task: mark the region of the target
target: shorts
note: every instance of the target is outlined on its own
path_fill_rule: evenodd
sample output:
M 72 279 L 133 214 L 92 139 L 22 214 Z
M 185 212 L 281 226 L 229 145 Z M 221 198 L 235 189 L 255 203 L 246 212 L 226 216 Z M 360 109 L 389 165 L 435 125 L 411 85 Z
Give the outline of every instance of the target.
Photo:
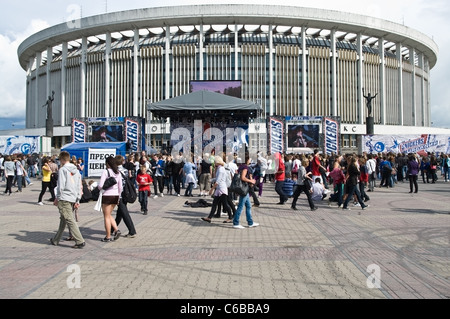
M 119 196 L 102 196 L 102 205 L 117 205 L 119 201 Z

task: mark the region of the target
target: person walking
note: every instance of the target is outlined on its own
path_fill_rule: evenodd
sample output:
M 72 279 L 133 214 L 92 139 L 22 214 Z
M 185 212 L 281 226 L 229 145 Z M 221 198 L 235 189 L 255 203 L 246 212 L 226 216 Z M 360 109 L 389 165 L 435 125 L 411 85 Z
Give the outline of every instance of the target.
M 197 182 L 195 174 L 195 170 L 196 168 L 194 163 L 192 162 L 186 162 L 183 167 L 183 169 L 185 177 L 185 183 L 189 185 L 186 189 L 185 194 L 186 197 L 193 197 L 192 192 Z
M 376 160 L 374 159 L 372 154 L 369 154 L 368 157 L 366 164 L 369 176 L 369 181 L 368 192 L 374 192 L 376 185 L 376 177 L 377 179 L 376 170 L 377 163 L 376 165 Z
M 331 202 L 337 202 L 340 209 L 343 203 L 343 197 L 345 181 L 345 176 L 341 167 L 338 159 L 337 161 L 335 161 L 333 169 L 330 174 L 330 177 L 333 181 L 334 188 L 335 190 L 335 194 L 331 195 L 329 199 L 329 206 L 331 206 Z
M 155 199 L 159 197 L 164 197 L 164 162 L 161 157 L 155 154 L 150 162 L 154 184 L 153 182 L 155 196 L 154 194 Z
M 252 216 L 251 207 L 251 203 L 250 198 L 248 193 L 244 196 L 239 194 L 239 202 L 238 207 L 234 216 L 233 223 L 233 228 L 238 229 L 242 229 L 246 228 L 240 225 L 240 218 L 245 206 L 246 212 L 246 217 L 249 228 L 253 228 L 259 226 L 259 224 L 254 222 Z M 254 184 L 257 182 L 254 180 L 249 178 L 249 167 L 251 159 L 247 152 L 245 155 L 245 161 L 239 168 L 237 174 L 239 174 L 242 181 L 250 184 Z
M 298 210 L 296 206 L 298 199 L 303 191 L 307 197 L 307 198 L 311 211 L 317 210 L 311 196 L 312 172 L 307 173 L 305 168 L 309 165 L 309 161 L 303 159 L 302 164 L 298 170 L 298 176 L 294 193 L 293 198 L 291 209 L 295 211 Z
M 123 220 L 128 230 L 128 234 L 123 237 L 128 238 L 135 238 L 137 233 L 132 219 L 130 215 L 128 210 L 127 203 L 121 196 L 118 206 L 117 214 L 115 220 L 117 227 L 119 226 L 122 220 Z M 124 190 L 127 176 L 131 181 L 131 174 L 127 169 L 123 167 L 124 162 L 124 158 L 119 154 L 116 158 L 116 162 L 118 169 L 121 174 L 122 178 L 122 188 Z
M 200 164 L 200 172 L 199 183 L 200 195 L 198 196 L 205 196 L 210 192 L 211 188 L 211 181 L 213 170 L 212 164 L 211 163 L 209 154 L 205 154 Z
M 59 157 L 62 166 L 58 176 L 54 205 L 58 207 L 60 214 L 60 224 L 56 234 L 50 241 L 53 246 L 58 246 L 67 225 L 69 229 L 69 231 L 75 242 L 75 246 L 72 248 L 79 249 L 84 248 L 86 244 L 77 224 L 74 217 L 74 210 L 79 208 L 82 195 L 82 185 L 81 176 L 75 165 L 70 163 L 70 154 L 67 152 L 62 152 Z
M 9 196 L 11 196 L 12 190 L 13 181 L 15 176 L 15 165 L 11 157 L 12 156 L 5 156 L 4 165 L 4 172 L 6 180 L 6 186 L 5 193 Z
M 285 166 L 283 158 L 281 154 L 282 153 L 276 153 L 275 156 L 276 167 L 275 180 L 275 190 L 279 196 L 281 201 L 277 204 L 280 205 L 284 205 L 288 200 L 288 198 L 285 193 L 284 195 L 283 188 L 285 180 Z
M 410 194 L 413 193 L 413 186 L 414 188 L 414 192 L 418 194 L 418 180 L 419 168 L 419 164 L 417 160 L 413 154 L 410 154 L 408 159 L 408 163 L 407 165 L 408 169 L 407 173 L 409 178 L 410 184 Z
M 214 193 L 214 198 L 210 213 L 207 218 L 202 218 L 203 221 L 210 223 L 212 222 L 212 218 L 214 217 L 219 206 L 223 207 L 224 211 L 228 214 L 228 219 L 223 223 L 232 223 L 233 218 L 231 210 L 228 204 L 228 189 L 226 181 L 227 179 L 226 174 L 230 174 L 225 168 L 225 164 L 223 160 L 220 156 L 216 156 L 214 161 L 216 170 L 216 176 L 213 187 L 210 191 L 210 194 Z M 220 214 L 220 209 L 218 211 Z
M 360 172 L 357 166 L 357 158 L 353 156 L 350 161 L 347 171 L 347 184 L 346 182 L 347 190 L 347 198 L 344 202 L 343 206 L 343 210 L 351 210 L 348 207 L 348 203 L 353 199 L 353 195 L 356 193 L 357 199 L 363 210 L 365 210 L 370 206 L 365 204 L 361 197 L 358 187 L 358 180 L 361 173 Z
M 103 190 L 101 206 L 103 212 L 106 237 L 101 242 L 111 242 L 120 238 L 121 233 L 117 226 L 115 219 L 112 217 L 112 213 L 116 206 L 118 206 L 123 188 L 122 183 L 122 177 L 119 171 L 114 157 L 108 157 L 106 160 L 106 169 L 102 174 L 98 187 L 101 192 Z M 104 189 L 106 180 L 109 180 L 110 176 L 114 178 L 116 183 L 108 188 Z M 115 230 L 111 235 L 111 229 Z M 110 238 L 112 234 L 115 238 Z
M 141 206 L 141 211 L 144 215 L 148 215 L 148 198 L 151 194 L 151 190 L 150 186 L 153 182 L 153 181 L 152 177 L 148 174 L 147 173 L 147 169 L 145 165 L 142 165 L 136 179 L 138 184 L 139 190 L 138 188 L 139 194 L 139 202 Z
M 43 206 L 43 197 L 48 189 L 49 190 L 51 194 L 51 198 L 55 199 L 55 195 L 54 190 L 51 186 L 51 177 L 52 171 L 48 163 L 49 163 L 49 159 L 45 157 L 42 161 L 42 171 L 43 175 L 42 182 L 42 186 L 38 201 L 38 205 Z

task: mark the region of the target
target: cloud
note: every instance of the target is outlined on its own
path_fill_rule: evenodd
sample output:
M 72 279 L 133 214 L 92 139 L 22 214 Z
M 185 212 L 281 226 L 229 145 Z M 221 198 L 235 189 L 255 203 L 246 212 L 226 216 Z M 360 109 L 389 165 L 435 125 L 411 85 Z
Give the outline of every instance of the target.
M 16 119 L 25 117 L 26 101 L 26 74 L 20 67 L 17 55 L 17 50 L 20 44 L 29 36 L 49 26 L 44 20 L 32 20 L 29 25 L 24 31 L 19 33 L 12 31 L 6 31 L 0 34 L 0 68 L 3 75 L 0 79 L 0 113 L 2 118 L 7 118 Z

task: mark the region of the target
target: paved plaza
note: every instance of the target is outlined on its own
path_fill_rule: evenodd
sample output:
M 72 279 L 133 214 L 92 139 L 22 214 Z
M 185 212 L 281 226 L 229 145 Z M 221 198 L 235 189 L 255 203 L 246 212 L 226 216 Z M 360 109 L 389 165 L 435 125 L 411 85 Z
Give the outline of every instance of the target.
M 62 242 L 58 248 L 48 244 L 59 226 L 59 212 L 49 201 L 42 207 L 36 205 L 42 182 L 37 181 L 21 193 L 0 197 L 0 299 L 233 299 L 450 299 L 450 184 L 440 180 L 437 184 L 419 184 L 420 192 L 415 195 L 408 194 L 409 185 L 400 183 L 393 189 L 378 189 L 371 196 L 370 207 L 366 212 L 350 204 L 352 211 L 343 211 L 322 202 L 314 213 L 309 210 L 304 195 L 300 199 L 297 212 L 290 210 L 290 201 L 284 206 L 275 205 L 278 201 L 273 184 L 266 184 L 260 208 L 253 208 L 254 220 L 262 225 L 258 228 L 237 230 L 224 223 L 225 218 L 214 220 L 210 225 L 200 219 L 207 216 L 209 209 L 182 207 L 186 200 L 197 201 L 198 197 L 191 198 L 167 196 L 149 201 L 150 212 L 147 217 L 139 213 L 139 203 L 129 206 L 139 235 L 134 239 L 121 238 L 112 244 L 99 241 L 105 236 L 102 214 L 93 210 L 95 203 L 81 204 L 79 225 L 87 244 L 84 250 L 72 250 L 73 242 Z M 123 222 L 119 227 L 124 235 L 128 232 Z M 246 227 L 245 213 L 240 219 Z M 3 192 L 5 183 L 0 183 Z

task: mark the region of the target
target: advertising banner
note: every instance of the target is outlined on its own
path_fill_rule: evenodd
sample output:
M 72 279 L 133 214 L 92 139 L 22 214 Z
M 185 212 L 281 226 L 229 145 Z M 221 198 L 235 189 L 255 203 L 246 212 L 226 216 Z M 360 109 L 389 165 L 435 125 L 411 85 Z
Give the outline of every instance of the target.
M 0 136 L 0 154 L 7 155 L 21 154 L 28 155 L 36 153 L 40 153 L 40 137 L 20 136 Z
M 90 148 L 89 150 L 88 171 L 88 176 L 91 177 L 101 177 L 101 176 L 103 172 L 106 168 L 106 162 L 105 162 L 108 157 L 115 157 L 117 154 L 116 149 L 94 149 Z
M 401 153 L 407 154 L 412 153 L 416 153 L 420 155 L 425 155 L 428 153 L 443 153 L 450 154 L 450 135 L 431 135 L 425 134 L 423 135 L 380 135 L 372 136 L 368 135 L 364 136 L 364 151 L 371 154 L 378 153 L 387 153 L 391 152 L 396 154 Z
M 72 124 L 72 142 L 75 143 L 83 143 L 87 142 L 88 132 L 88 128 L 86 122 L 83 121 L 78 119 L 73 119 Z
M 126 136 L 125 140 L 130 143 L 130 147 L 129 151 L 132 152 L 137 152 L 141 149 L 139 149 L 140 136 L 139 122 L 128 117 L 125 121 L 125 126 Z
M 269 150 L 271 154 L 280 153 L 284 153 L 284 125 L 283 120 L 282 120 L 275 118 L 269 118 Z
M 340 124 L 338 119 L 335 119 L 326 117 L 323 122 L 324 126 L 323 132 L 324 134 L 324 154 L 330 155 L 335 154 L 339 154 L 340 148 Z

